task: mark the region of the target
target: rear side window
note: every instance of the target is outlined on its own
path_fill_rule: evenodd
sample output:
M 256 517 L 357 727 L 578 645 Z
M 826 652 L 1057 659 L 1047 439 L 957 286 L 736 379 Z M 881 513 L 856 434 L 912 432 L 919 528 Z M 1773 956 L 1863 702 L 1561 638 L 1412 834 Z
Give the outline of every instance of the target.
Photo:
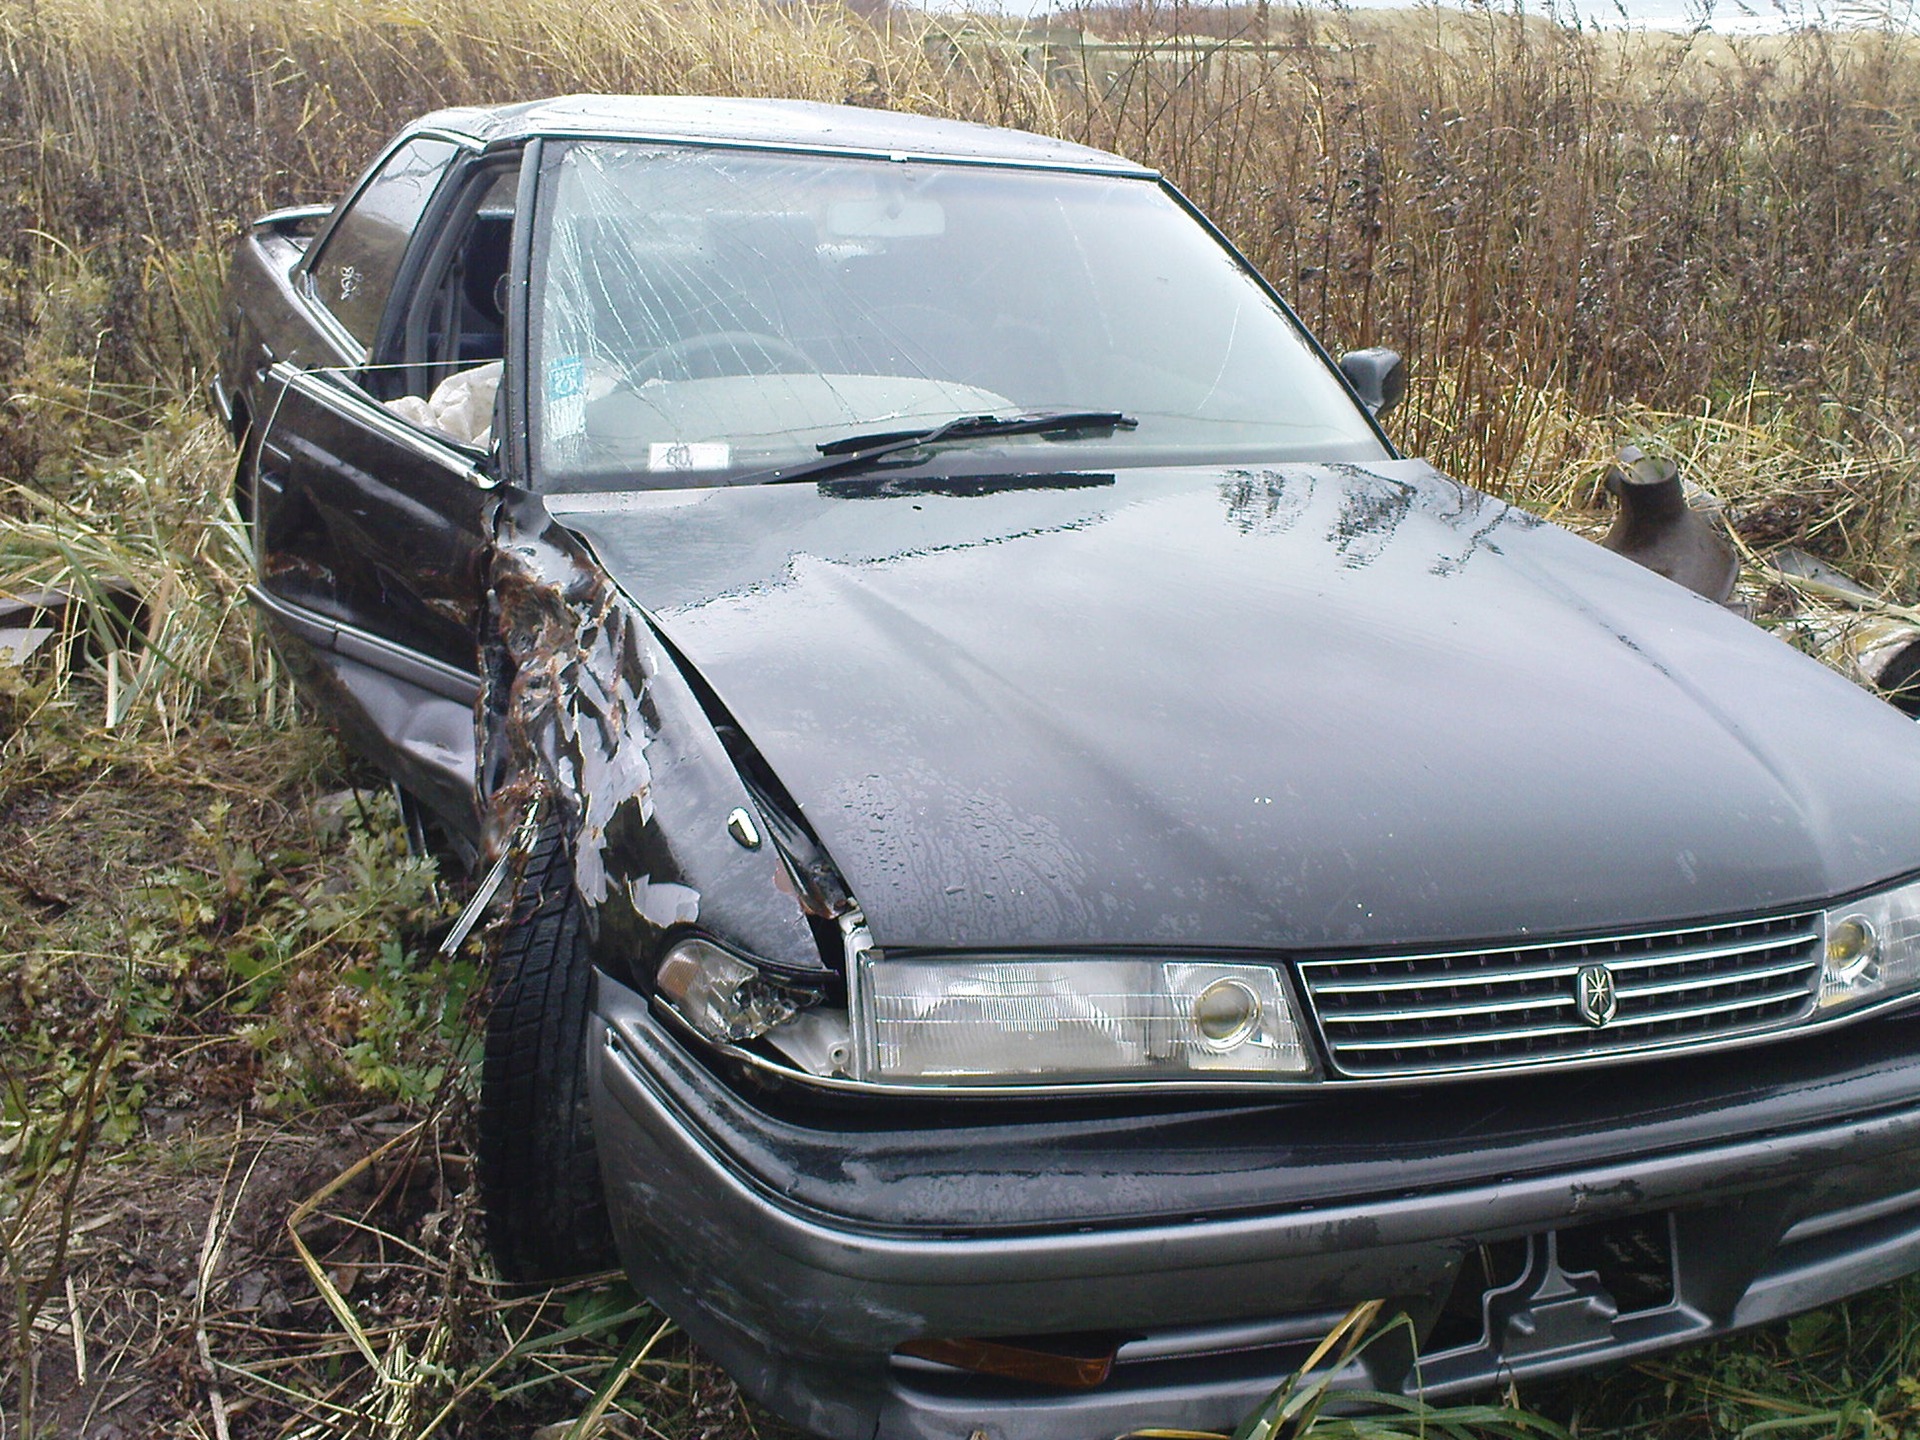
M 459 148 L 449 141 L 423 137 L 401 145 L 355 198 L 333 228 L 310 274 L 316 297 L 362 345 L 371 348 L 409 242 L 434 191 Z

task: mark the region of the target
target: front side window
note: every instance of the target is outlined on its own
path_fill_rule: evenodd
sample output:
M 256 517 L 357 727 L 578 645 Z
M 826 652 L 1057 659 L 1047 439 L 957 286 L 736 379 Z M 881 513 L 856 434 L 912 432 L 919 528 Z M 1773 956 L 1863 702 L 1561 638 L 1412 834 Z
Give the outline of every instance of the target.
M 1373 428 L 1297 327 L 1248 272 L 1152 180 L 981 167 L 584 141 L 548 147 L 536 236 L 530 385 L 536 485 L 549 491 L 682 486 L 754 480 L 856 435 L 930 427 L 962 416 L 1122 411 L 1138 426 L 1072 437 L 1003 437 L 941 451 L 926 462 L 960 471 L 1302 459 L 1369 460 L 1387 453 Z
M 449 141 L 423 136 L 399 146 L 355 198 L 331 230 L 309 273 L 314 296 L 361 345 L 371 349 L 409 242 L 439 182 L 459 148 Z

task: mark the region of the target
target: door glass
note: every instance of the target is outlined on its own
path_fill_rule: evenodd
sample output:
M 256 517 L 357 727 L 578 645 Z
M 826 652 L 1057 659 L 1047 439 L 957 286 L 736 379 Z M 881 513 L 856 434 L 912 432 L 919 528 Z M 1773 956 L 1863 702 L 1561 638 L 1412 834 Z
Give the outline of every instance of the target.
M 402 418 L 467 446 L 490 449 L 495 405 L 503 366 L 507 289 L 519 174 L 517 163 L 494 168 L 463 181 L 462 193 L 445 214 L 434 249 L 405 305 L 405 323 L 388 336 L 383 361 L 367 378 L 367 388 Z
M 471 188 L 447 227 L 447 238 L 424 280 L 422 293 L 415 299 L 401 353 L 392 357 L 429 372 L 428 387 L 454 372 L 503 358 L 507 286 L 519 175 L 517 165 L 494 170 Z
M 315 296 L 358 341 L 371 348 L 408 243 L 439 181 L 458 149 L 452 142 L 423 137 L 401 146 L 352 202 L 331 233 L 311 272 Z

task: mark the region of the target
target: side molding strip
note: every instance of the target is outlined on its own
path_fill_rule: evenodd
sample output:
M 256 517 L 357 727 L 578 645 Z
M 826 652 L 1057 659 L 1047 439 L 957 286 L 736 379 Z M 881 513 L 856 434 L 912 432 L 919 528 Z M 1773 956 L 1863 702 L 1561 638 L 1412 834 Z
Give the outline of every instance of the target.
M 258 585 L 249 584 L 246 588 L 248 600 L 309 643 L 370 666 L 435 695 L 472 706 L 480 694 L 480 677 L 351 625 L 324 616 L 270 594 Z

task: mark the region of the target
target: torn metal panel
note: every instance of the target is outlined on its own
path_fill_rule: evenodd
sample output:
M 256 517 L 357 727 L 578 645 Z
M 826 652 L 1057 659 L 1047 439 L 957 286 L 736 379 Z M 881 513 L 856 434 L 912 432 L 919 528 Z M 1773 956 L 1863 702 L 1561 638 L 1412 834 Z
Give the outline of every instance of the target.
M 110 650 L 131 649 L 143 640 L 147 619 L 147 602 L 129 582 L 112 577 L 88 580 L 80 587 L 56 588 L 11 595 L 0 592 L 0 662 L 22 665 L 58 634 L 69 637 L 64 665 L 75 668 L 89 655 L 102 656 Z
M 488 854 L 500 854 L 531 801 L 557 805 L 570 837 L 577 894 L 595 920 L 597 955 L 622 974 L 656 954 L 667 930 L 696 923 L 779 971 L 820 973 L 825 965 L 800 903 L 800 887 L 778 847 L 745 848 L 730 833 L 733 812 L 744 811 L 763 831 L 772 830 L 690 687 L 640 611 L 614 588 L 577 539 L 550 518 L 538 500 L 521 496 L 500 508 L 490 581 L 490 618 L 480 724 Z

